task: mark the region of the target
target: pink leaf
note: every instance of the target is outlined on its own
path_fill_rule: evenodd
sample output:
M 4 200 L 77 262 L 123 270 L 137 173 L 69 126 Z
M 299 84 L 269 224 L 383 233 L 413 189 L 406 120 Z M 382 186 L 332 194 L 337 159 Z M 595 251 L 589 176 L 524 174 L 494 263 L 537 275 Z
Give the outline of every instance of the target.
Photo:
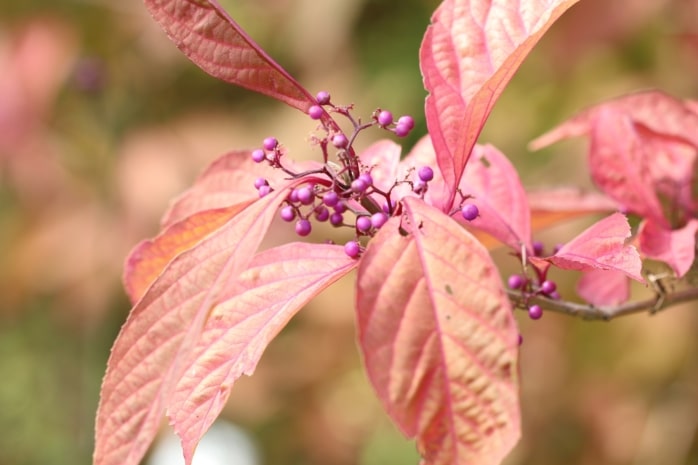
M 593 269 L 584 272 L 577 285 L 577 291 L 580 296 L 592 305 L 599 306 L 614 306 L 619 305 L 627 301 L 630 296 L 630 290 L 628 278 L 625 273 L 613 270 L 601 270 Z
M 163 217 L 161 224 L 163 229 L 186 218 L 191 215 L 206 210 L 222 208 L 256 199 L 260 196 L 254 186 L 255 180 L 260 177 L 267 179 L 272 186 L 284 179 L 284 174 L 264 163 L 257 164 L 251 160 L 251 151 L 234 151 L 226 154 L 213 161 L 197 179 L 192 187 L 187 190 L 174 201 Z
M 640 252 L 650 258 L 666 262 L 674 271 L 679 278 L 684 276 L 691 267 L 695 259 L 696 232 L 698 231 L 698 219 L 691 219 L 684 227 L 674 230 L 667 230 L 648 220 L 643 222 L 639 228 L 638 235 Z
M 484 247 L 452 219 L 419 199 L 404 198 L 405 215 L 402 220 L 394 218 L 382 228 L 369 244 L 359 267 L 357 305 L 359 339 L 369 377 L 387 411 L 406 435 L 417 437 L 418 447 L 428 465 L 498 465 L 519 438 L 519 419 L 517 367 L 518 333 L 509 300 L 503 290 L 498 271 Z
M 524 245 L 532 254 L 530 220 L 531 214 L 528 204 L 526 193 L 522 185 L 517 172 L 506 157 L 492 145 L 476 145 L 473 151 L 473 161 L 467 166 L 459 187 L 462 193 L 473 197 L 465 202 L 476 204 L 479 210 L 479 216 L 468 224 L 491 235 L 503 243 L 519 252 Z
M 316 102 L 313 96 L 260 48 L 225 11 L 216 0 L 145 0 L 146 5 L 153 17 L 165 30 L 172 41 L 195 63 L 206 72 L 220 79 L 272 97 L 304 112 Z
M 635 247 L 625 244 L 625 240 L 631 236 L 631 231 L 626 217 L 619 213 L 615 213 L 595 223 L 566 244 L 554 255 L 545 259 L 547 261 L 563 269 L 578 270 L 613 270 L 621 272 L 627 276 L 640 282 L 644 282 L 641 273 L 642 264 L 638 253 Z
M 113 347 L 101 391 L 101 397 L 96 423 L 95 465 L 135 465 L 139 463 L 156 433 L 166 406 L 212 311 L 252 258 L 276 212 L 278 206 L 287 195 L 286 189 L 280 189 L 252 204 L 194 247 L 176 256 L 148 289 L 132 310 Z
M 168 410 L 168 415 L 178 435 L 182 438 L 185 460 L 189 464 L 196 446 L 202 436 L 219 414 L 229 396 L 232 385 L 243 374 L 251 375 L 266 347 L 297 311 L 318 293 L 354 268 L 358 262 L 348 257 L 341 246 L 294 243 L 265 251 L 255 257 L 249 267 L 213 310 L 183 377 L 178 383 Z
M 650 90 L 626 95 L 600 104 L 587 109 L 555 128 L 535 139 L 530 145 L 534 151 L 552 144 L 563 139 L 585 135 L 589 133 L 596 113 L 602 109 L 606 108 L 628 116 L 633 122 L 644 126 L 657 133 L 675 137 L 683 138 L 694 146 L 698 146 L 698 111 L 694 111 L 698 106 L 692 101 L 682 101 L 670 95 L 658 90 Z
M 477 138 L 495 102 L 521 63 L 543 34 L 561 14 L 578 0 L 551 0 L 544 2 L 532 0 L 522 0 L 515 2 L 474 2 L 470 0 L 445 0 L 435 12 L 423 40 L 420 52 L 420 62 L 425 85 L 430 94 L 427 98 L 425 108 L 427 123 L 438 157 L 438 165 L 450 190 L 451 198 L 456 196 L 455 190 Z
M 124 283 L 126 291 L 132 303 L 138 301 L 146 291 L 148 287 L 165 268 L 168 263 L 178 254 L 193 247 L 209 234 L 216 230 L 249 205 L 250 201 L 226 208 L 202 211 L 194 214 L 168 227 L 155 238 L 143 241 L 136 246 L 130 253 L 126 261 L 124 272 Z
M 608 197 L 600 193 L 591 191 L 585 191 L 575 187 L 557 187 L 526 192 L 532 216 L 532 230 L 536 231 L 563 221 L 594 213 L 609 213 L 619 210 L 619 205 Z
M 579 114 L 531 143 L 532 148 L 540 148 L 565 138 L 589 134 L 591 139 L 590 158 L 593 179 L 600 188 L 631 211 L 649 218 L 665 227 L 670 227 L 668 218 L 679 218 L 680 222 L 693 215 L 697 207 L 692 197 L 691 186 L 694 180 L 698 145 L 698 115 L 694 112 L 690 101 L 684 102 L 659 91 L 647 91 L 625 96 L 593 107 Z M 663 198 L 671 211 L 663 212 L 662 205 Z

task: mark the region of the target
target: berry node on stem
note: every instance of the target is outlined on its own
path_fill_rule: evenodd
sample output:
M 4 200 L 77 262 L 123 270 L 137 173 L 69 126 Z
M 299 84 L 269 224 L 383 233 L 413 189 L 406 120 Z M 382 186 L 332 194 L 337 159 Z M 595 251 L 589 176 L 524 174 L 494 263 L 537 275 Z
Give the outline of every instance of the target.
M 312 105 L 308 110 L 308 114 L 312 120 L 319 120 L 322 116 L 324 112 L 322 108 L 318 105 Z
M 319 105 L 325 105 L 329 103 L 331 98 L 331 96 L 328 92 L 324 91 L 317 92 L 316 99 Z
M 344 247 L 344 250 L 347 256 L 351 258 L 355 258 L 359 255 L 360 251 L 360 246 L 358 242 L 353 240 L 347 242 Z
M 371 219 L 367 216 L 361 216 L 356 219 L 356 229 L 360 232 L 364 233 L 369 231 L 371 229 L 372 225 Z
M 347 147 L 349 142 L 347 138 L 344 134 L 337 134 L 333 137 L 332 142 L 332 144 L 337 148 L 343 149 Z
M 540 288 L 541 292 L 547 295 L 549 295 L 556 291 L 557 287 L 555 282 L 548 280 L 544 280 L 541 284 Z
M 309 235 L 312 229 L 311 223 L 306 219 L 302 219 L 298 220 L 295 226 L 295 230 L 298 235 L 303 237 Z
M 261 149 L 256 149 L 252 151 L 251 156 L 253 161 L 257 163 L 260 163 L 265 160 L 266 156 L 265 157 L 265 152 Z
M 270 151 L 275 149 L 277 147 L 278 143 L 277 139 L 273 137 L 266 137 L 263 142 L 263 146 L 265 149 Z
M 463 218 L 468 221 L 471 221 L 478 217 L 479 213 L 479 209 L 476 205 L 467 203 L 462 206 L 461 213 Z
M 397 123 L 399 125 L 401 125 L 406 128 L 408 132 L 412 129 L 413 129 L 415 124 L 413 119 L 411 116 L 407 115 L 402 115 L 404 116 L 399 117 Z
M 543 314 L 543 310 L 542 309 L 539 305 L 535 304 L 530 306 L 529 305 L 528 311 L 529 317 L 533 320 L 537 320 L 541 318 Z
M 418 174 L 419 179 L 424 182 L 428 182 L 432 180 L 434 176 L 434 173 L 432 168 L 428 166 L 423 166 L 423 167 L 419 169 Z
M 281 209 L 280 214 L 281 217 L 284 221 L 289 222 L 293 221 L 295 219 L 296 215 L 295 209 L 291 206 L 287 205 Z
M 393 123 L 393 116 L 391 112 L 386 110 L 382 110 L 379 114 L 378 113 L 377 120 L 380 126 L 384 127 L 389 125 Z
M 526 281 L 524 277 L 518 274 L 514 274 L 508 277 L 508 286 L 509 288 L 514 290 L 521 289 L 525 283 L 525 281 Z

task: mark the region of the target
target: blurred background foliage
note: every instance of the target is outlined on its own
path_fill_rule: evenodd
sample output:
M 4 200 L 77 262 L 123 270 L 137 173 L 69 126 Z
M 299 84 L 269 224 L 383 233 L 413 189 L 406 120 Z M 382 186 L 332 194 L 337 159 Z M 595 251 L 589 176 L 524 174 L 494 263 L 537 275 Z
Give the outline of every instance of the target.
M 90 464 L 94 415 L 109 348 L 130 308 L 120 286 L 121 262 L 133 244 L 156 233 L 158 221 L 169 200 L 185 189 L 206 163 L 230 149 L 255 147 L 267 135 L 275 135 L 299 158 L 314 156 L 304 148 L 313 125 L 301 114 L 277 102 L 219 82 L 189 63 L 150 19 L 140 1 L 72 0 L 28 0 L 0 3 L 0 374 L 0 463 L 7 465 Z M 698 317 L 694 303 L 654 316 L 639 315 L 609 323 L 591 323 L 551 314 L 534 323 L 520 317 L 524 342 L 521 349 L 523 439 L 506 464 L 673 465 L 698 463 Z M 658 87 L 685 99 L 698 97 L 698 3 L 694 0 L 584 0 L 561 19 L 535 50 L 503 95 L 480 138 L 503 149 L 518 167 L 527 186 L 589 185 L 582 141 L 567 142 L 530 154 L 525 145 L 533 138 L 585 106 L 641 88 Z M 343 280 L 309 306 L 269 348 L 254 376 L 240 380 L 223 415 L 250 432 L 266 464 L 392 465 L 418 463 L 413 444 L 403 439 L 386 418 L 365 379 L 355 345 L 352 280 Z M 328 89 L 337 103 L 356 103 L 356 114 L 366 117 L 377 107 L 415 116 L 419 128 L 406 143 L 405 152 L 425 130 L 422 109 L 424 95 L 416 52 L 437 0 L 228 0 L 223 2 L 249 33 L 312 92 Z M 585 222 L 571 222 L 540 234 L 549 247 L 574 235 Z M 564 297 L 574 298 L 574 279 L 558 276 Z M 493 251 L 506 273 L 516 266 L 504 251 Z M 361 140 L 363 146 L 384 135 L 377 131 Z

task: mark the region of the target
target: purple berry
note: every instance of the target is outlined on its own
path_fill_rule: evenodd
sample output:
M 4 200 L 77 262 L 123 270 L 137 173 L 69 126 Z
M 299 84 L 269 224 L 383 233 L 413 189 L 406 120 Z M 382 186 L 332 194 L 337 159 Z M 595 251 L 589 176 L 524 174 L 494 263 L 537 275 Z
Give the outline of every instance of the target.
M 393 123 L 393 116 L 391 112 L 386 110 L 382 110 L 379 114 L 378 113 L 377 120 L 380 126 L 384 127 L 389 125 Z
M 462 216 L 466 221 L 471 221 L 478 217 L 479 213 L 479 209 L 476 205 L 467 203 L 463 205 L 461 211 Z
M 543 294 L 549 295 L 556 291 L 557 287 L 555 282 L 548 280 L 546 280 L 541 283 L 540 289 Z
M 321 91 L 317 93 L 316 97 L 316 101 L 321 105 L 325 105 L 329 103 L 331 98 L 331 96 L 328 92 L 324 91 Z
M 530 306 L 529 305 L 528 311 L 529 317 L 533 320 L 537 320 L 541 318 L 543 314 L 543 310 L 542 309 L 539 305 L 535 304 Z
M 290 222 L 294 220 L 296 216 L 296 212 L 294 208 L 291 206 L 287 205 L 280 210 L 280 215 L 283 220 L 287 222 Z
M 561 296 L 560 295 L 557 291 L 552 291 L 548 296 L 550 299 L 555 300 L 560 300 Z
M 346 205 L 343 201 L 340 201 L 333 207 L 336 212 L 339 213 L 343 213 L 347 210 L 347 206 Z
M 319 206 L 315 208 L 314 213 L 315 213 L 315 217 L 318 221 L 323 222 L 328 220 L 330 216 L 329 210 L 323 205 L 319 205 Z
M 264 151 L 261 149 L 255 149 L 254 151 L 253 149 L 251 156 L 253 161 L 257 163 L 260 163 L 265 160 L 266 156 Z
M 533 247 L 533 252 L 535 256 L 542 256 L 544 250 L 544 246 L 542 242 L 540 241 L 533 241 L 532 245 Z
M 349 142 L 347 138 L 344 134 L 338 134 L 334 135 L 332 140 L 332 144 L 337 148 L 343 149 L 347 147 Z
M 297 194 L 298 200 L 301 204 L 305 205 L 309 205 L 313 203 L 314 197 L 313 190 L 309 187 L 305 186 L 297 189 Z
M 308 113 L 311 119 L 315 120 L 319 120 L 323 115 L 324 114 L 324 110 L 318 105 L 313 105 L 308 109 Z
M 336 212 L 335 212 L 331 214 L 329 219 L 330 223 L 334 226 L 340 226 L 342 225 L 344 220 L 343 217 L 342 213 Z
M 361 216 L 356 219 L 356 228 L 359 232 L 363 232 L 363 233 L 367 232 L 371 229 L 372 225 L 372 223 L 370 217 L 366 216 Z
M 399 137 L 406 137 L 410 132 L 411 130 L 412 129 L 403 124 L 397 124 L 394 129 L 394 133 Z
M 378 213 L 374 213 L 371 217 L 371 223 L 374 228 L 377 229 L 381 228 L 388 220 L 388 215 L 382 212 L 376 212 Z
M 273 150 L 277 147 L 278 143 L 277 139 L 273 137 L 268 137 L 264 139 L 263 144 L 264 149 L 265 149 L 269 151 Z
M 564 245 L 565 244 L 556 244 L 553 248 L 552 253 L 553 255 L 557 254 Z
M 268 185 L 262 185 L 258 190 L 259 197 L 262 198 L 269 194 L 272 190 L 270 186 Z
M 428 182 L 432 180 L 434 176 L 434 173 L 432 168 L 428 166 L 423 166 L 423 167 L 419 169 L 418 174 L 419 179 L 424 182 Z
M 522 334 L 519 334 L 518 337 L 518 344 L 519 346 L 523 344 L 523 339 L 524 341 Z
M 292 189 L 287 197 L 287 200 L 291 203 L 296 203 L 299 201 L 298 198 L 298 189 L 294 189 L 296 188 Z
M 262 177 L 258 178 L 257 178 L 254 183 L 255 188 L 258 189 L 262 186 L 267 185 L 269 185 L 268 181 L 264 178 L 260 178 Z
M 421 180 L 418 180 L 414 183 L 413 188 L 413 192 L 419 194 L 423 193 L 426 189 L 427 183 Z
M 352 192 L 357 193 L 361 193 L 365 192 L 368 187 L 368 184 L 363 179 L 359 178 L 358 178 L 351 182 L 351 188 Z
M 328 191 L 330 192 L 325 193 L 322 200 L 325 205 L 329 207 L 332 207 L 338 204 L 339 200 L 339 197 L 337 193 L 333 191 Z
M 355 258 L 359 255 L 360 251 L 360 246 L 358 242 L 353 240 L 347 242 L 344 247 L 344 250 L 347 256 L 351 258 Z
M 404 116 L 399 117 L 397 123 L 399 125 L 401 125 L 406 128 L 408 132 L 412 129 L 413 129 L 415 124 L 414 120 L 411 116 L 407 115 L 402 115 Z
M 302 237 L 309 235 L 312 229 L 311 222 L 306 219 L 302 219 L 298 220 L 295 226 L 295 230 L 298 235 Z
M 386 214 L 390 214 L 391 212 L 391 207 L 392 205 L 392 210 L 394 210 L 396 206 L 396 202 L 392 200 L 391 199 L 390 204 L 390 206 L 387 202 L 382 205 L 382 209 Z
M 511 289 L 516 290 L 522 288 L 526 281 L 525 277 L 521 275 L 517 274 L 514 274 L 508 277 L 508 287 Z
M 364 172 L 357 178 L 366 182 L 367 188 L 373 185 L 373 179 L 370 173 Z

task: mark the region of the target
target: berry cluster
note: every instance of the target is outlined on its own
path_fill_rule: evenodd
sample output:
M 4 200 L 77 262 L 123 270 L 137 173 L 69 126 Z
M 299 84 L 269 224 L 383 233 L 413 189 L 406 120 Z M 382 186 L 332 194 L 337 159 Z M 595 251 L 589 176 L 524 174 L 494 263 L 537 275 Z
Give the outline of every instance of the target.
M 370 122 L 363 123 L 351 115 L 352 106 L 338 106 L 333 104 L 329 93 L 323 91 L 317 94 L 316 103 L 308 109 L 308 117 L 320 123 L 319 130 L 321 135 L 314 135 L 312 141 L 322 150 L 323 164 L 319 169 L 297 173 L 286 168 L 283 163 L 284 149 L 274 137 L 267 137 L 262 143 L 262 147 L 252 151 L 251 157 L 255 163 L 268 163 L 271 167 L 283 170 L 290 178 L 308 180 L 290 191 L 279 212 L 281 219 L 287 222 L 295 222 L 295 233 L 304 238 L 312 232 L 312 221 L 328 222 L 335 227 L 353 228 L 355 238 L 345 243 L 345 253 L 355 259 L 364 250 L 360 239 L 373 236 L 391 217 L 400 214 L 399 205 L 391 198 L 392 188 L 386 192 L 376 186 L 371 175 L 372 167 L 364 166 L 354 152 L 353 143 L 360 132 L 373 126 L 392 132 L 399 137 L 407 136 L 414 127 L 414 119 L 409 116 L 401 116 L 396 121 L 390 111 L 379 109 L 373 113 Z M 415 194 L 423 196 L 434 176 L 432 168 L 425 166 L 418 169 L 416 181 L 396 181 L 393 187 L 407 182 Z M 349 120 L 353 129 L 349 137 L 340 129 L 335 121 L 328 114 L 335 113 Z M 261 198 L 273 190 L 266 179 L 260 178 L 254 182 Z
M 523 274 L 514 274 L 508 277 L 508 287 L 513 290 L 519 290 L 524 297 L 524 301 L 528 301 L 535 296 L 542 296 L 550 299 L 557 300 L 561 298 L 557 290 L 557 286 L 555 282 L 547 279 L 543 276 L 539 276 L 538 279 L 531 279 Z M 543 315 L 543 311 L 540 305 L 537 304 L 527 305 L 528 314 L 531 319 L 536 320 L 540 319 Z

